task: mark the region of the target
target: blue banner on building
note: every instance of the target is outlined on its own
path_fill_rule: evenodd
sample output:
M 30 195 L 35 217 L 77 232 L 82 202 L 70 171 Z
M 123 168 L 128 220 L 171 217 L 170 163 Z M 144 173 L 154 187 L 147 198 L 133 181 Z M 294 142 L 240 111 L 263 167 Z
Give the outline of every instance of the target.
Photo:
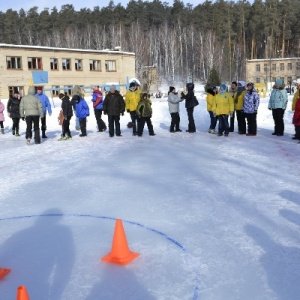
M 46 71 L 33 71 L 32 74 L 33 84 L 44 84 L 48 83 L 48 72 Z

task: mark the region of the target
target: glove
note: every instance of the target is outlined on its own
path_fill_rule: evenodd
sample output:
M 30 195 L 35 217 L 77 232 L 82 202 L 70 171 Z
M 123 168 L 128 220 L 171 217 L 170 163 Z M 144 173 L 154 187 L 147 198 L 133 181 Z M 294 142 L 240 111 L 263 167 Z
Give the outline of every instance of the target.
M 103 111 L 104 115 L 107 115 L 107 111 Z
M 25 121 L 25 117 L 20 118 L 24 121 Z
M 53 115 L 51 114 L 53 113 L 49 113 L 49 116 Z
M 127 109 L 127 112 L 130 113 L 130 111 L 131 110 Z

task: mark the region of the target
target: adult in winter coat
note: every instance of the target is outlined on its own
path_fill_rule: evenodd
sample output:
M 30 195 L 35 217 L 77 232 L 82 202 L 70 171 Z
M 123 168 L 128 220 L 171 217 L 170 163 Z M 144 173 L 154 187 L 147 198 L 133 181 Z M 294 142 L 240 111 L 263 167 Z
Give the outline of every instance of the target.
M 76 104 L 75 103 L 76 109 L 76 116 L 78 117 L 80 125 L 81 132 L 82 133 L 78 136 L 83 137 L 87 136 L 86 125 L 86 119 L 89 115 L 89 108 L 85 100 L 77 95 L 73 96 L 74 101 Z
M 234 106 L 233 100 L 231 95 L 227 92 L 227 87 L 225 84 L 221 84 L 220 87 L 219 92 L 214 98 L 212 109 L 215 116 L 217 116 L 219 122 L 218 135 L 218 136 L 222 136 L 224 131 L 225 132 L 225 136 L 228 136 L 229 132 L 229 128 L 228 117 L 233 114 Z
M 245 87 L 246 83 L 243 81 L 238 81 L 238 86 L 236 95 L 234 101 L 234 105 L 236 113 L 238 126 L 238 133 L 241 134 L 246 134 L 246 126 L 245 115 L 243 110 L 244 98 L 246 92 L 246 88 Z
M 180 125 L 179 105 L 179 102 L 183 101 L 185 99 L 181 99 L 177 92 L 176 91 L 175 87 L 171 86 L 169 88 L 168 97 L 169 113 L 170 111 L 171 119 L 170 132 L 181 132 Z
M 20 104 L 21 98 L 18 91 L 16 90 L 15 90 L 13 95 L 9 100 L 7 106 L 7 108 L 9 115 L 13 122 L 12 129 L 12 134 L 18 136 L 20 136 L 19 132 L 20 114 Z
M 275 125 L 274 127 L 274 131 L 271 135 L 283 136 L 284 134 L 284 119 L 283 119 L 288 100 L 287 93 L 285 86 L 282 79 L 277 79 L 274 86 L 270 96 L 268 107 L 272 112 L 273 117 Z
M 152 114 L 151 101 L 148 97 L 148 93 L 144 93 L 141 95 L 141 99 L 138 104 L 136 112 L 139 118 L 138 127 L 138 135 L 140 138 L 143 134 L 143 131 L 145 123 L 147 123 L 148 131 L 150 136 L 154 136 L 155 134 L 153 128 L 153 126 L 151 120 Z
M 4 120 L 5 122 L 4 113 L 5 107 L 3 103 L 1 102 L 1 98 L 0 101 L 0 123 L 1 133 L 4 134 Z
M 73 115 L 72 105 L 70 99 L 67 95 L 60 93 L 58 97 L 62 100 L 61 109 L 63 116 L 62 131 L 62 135 L 60 139 L 61 140 L 72 138 L 69 126 L 70 126 L 70 121 Z
M 207 110 L 209 114 L 210 118 L 210 126 L 208 132 L 214 134 L 215 134 L 215 129 L 217 121 L 217 119 L 213 112 L 212 108 L 215 95 L 217 94 L 217 88 L 214 86 L 212 86 L 207 89 L 207 94 L 206 98 L 207 104 Z
M 231 84 L 231 86 L 229 90 L 229 92 L 232 97 L 234 102 L 235 102 L 237 96 L 238 84 L 236 81 L 233 81 Z M 235 111 L 234 109 L 232 116 L 230 116 L 229 132 L 234 132 L 234 123 L 235 115 Z
M 21 102 L 20 103 L 20 116 L 24 121 L 26 116 L 26 124 L 27 126 L 26 131 L 26 135 L 25 137 L 27 141 L 27 144 L 29 144 L 32 138 L 32 123 L 34 127 L 34 132 L 35 134 L 34 139 L 36 144 L 40 144 L 41 140 L 40 138 L 39 121 L 40 117 L 44 117 L 43 110 L 41 102 L 38 97 L 35 96 L 35 88 L 31 85 L 28 90 L 28 95 L 27 95 L 23 97 Z
M 114 133 L 116 133 L 116 136 L 121 136 L 120 123 L 120 113 L 123 117 L 125 109 L 125 103 L 123 98 L 120 94 L 116 89 L 116 88 L 113 84 L 110 88 L 110 90 L 106 96 L 104 100 L 103 107 L 104 114 L 108 114 L 109 132 L 109 136 L 112 137 L 114 136 Z
M 52 113 L 51 105 L 48 97 L 43 93 L 43 89 L 41 87 L 37 87 L 37 91 L 36 95 L 39 99 L 41 102 L 43 108 L 43 112 L 44 116 L 45 117 L 41 118 L 41 122 L 42 138 L 47 138 L 46 134 L 45 133 L 47 128 L 46 121 L 46 117 L 47 111 L 50 117 Z
M 295 127 L 295 135 L 294 139 L 300 140 L 300 98 L 298 98 L 296 102 L 295 100 L 295 105 L 293 118 L 292 121 Z
M 129 86 L 129 90 L 126 92 L 125 97 L 126 109 L 128 113 L 130 113 L 132 124 L 133 135 L 137 135 L 137 126 L 138 118 L 136 112 L 137 106 L 140 100 L 141 96 L 141 91 L 142 90 L 138 89 L 138 86 L 136 82 L 131 82 Z
M 72 97 L 77 96 L 79 96 L 79 98 L 83 98 L 84 99 L 83 91 L 81 89 L 79 85 L 75 85 L 72 90 L 71 94 L 72 96 L 71 103 L 73 107 L 73 110 L 75 114 L 75 128 L 76 130 L 80 130 L 80 124 L 79 119 L 76 115 L 76 103 L 78 103 L 79 102 Z M 77 99 L 78 99 L 78 97 L 74 97 Z
M 181 95 L 185 100 L 185 106 L 187 111 L 188 119 L 188 128 L 186 131 L 190 133 L 195 133 L 196 131 L 196 130 L 193 113 L 194 111 L 195 104 L 194 99 L 194 84 L 192 83 L 187 83 L 186 86 L 187 90 L 187 94 L 182 93 Z
M 297 89 L 293 97 L 292 106 L 292 111 L 295 111 L 296 105 L 297 100 L 300 98 L 300 80 L 299 83 L 297 85 Z M 299 139 L 298 136 L 299 136 L 296 131 L 296 125 L 295 128 L 295 134 L 293 138 L 291 139 Z
M 256 120 L 258 107 L 260 102 L 260 99 L 258 93 L 254 90 L 254 86 L 253 83 L 248 83 L 247 86 L 247 91 L 244 98 L 243 110 L 248 124 L 248 131 L 247 136 L 255 136 L 257 133 L 257 122 Z
M 106 130 L 107 128 L 105 122 L 102 120 L 101 115 L 102 117 L 103 103 L 103 97 L 102 93 L 99 89 L 99 86 L 94 86 L 93 89 L 92 99 L 91 99 L 93 103 L 94 112 L 98 127 L 98 132 L 102 132 Z

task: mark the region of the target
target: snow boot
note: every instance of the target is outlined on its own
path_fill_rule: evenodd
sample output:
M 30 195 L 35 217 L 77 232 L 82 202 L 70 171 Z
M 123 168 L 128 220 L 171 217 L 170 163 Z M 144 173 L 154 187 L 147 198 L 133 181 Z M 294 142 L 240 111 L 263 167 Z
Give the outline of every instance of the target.
M 42 134 L 42 138 L 47 138 L 46 134 L 45 136 L 45 131 L 43 129 Z

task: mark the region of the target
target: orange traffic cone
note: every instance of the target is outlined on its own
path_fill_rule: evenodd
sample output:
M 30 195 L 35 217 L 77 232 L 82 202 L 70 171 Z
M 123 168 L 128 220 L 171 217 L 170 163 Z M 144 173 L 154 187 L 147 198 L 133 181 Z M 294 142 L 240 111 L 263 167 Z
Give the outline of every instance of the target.
M 111 252 L 102 258 L 102 261 L 112 263 L 123 265 L 126 265 L 139 256 L 139 254 L 134 252 L 130 251 L 128 246 L 126 237 L 122 222 L 122 220 L 118 219 L 117 218 L 116 222 Z
M 4 278 L 10 271 L 10 269 L 0 268 L 0 279 Z
M 17 290 L 17 300 L 30 300 L 30 298 L 29 297 L 25 286 L 19 286 Z

